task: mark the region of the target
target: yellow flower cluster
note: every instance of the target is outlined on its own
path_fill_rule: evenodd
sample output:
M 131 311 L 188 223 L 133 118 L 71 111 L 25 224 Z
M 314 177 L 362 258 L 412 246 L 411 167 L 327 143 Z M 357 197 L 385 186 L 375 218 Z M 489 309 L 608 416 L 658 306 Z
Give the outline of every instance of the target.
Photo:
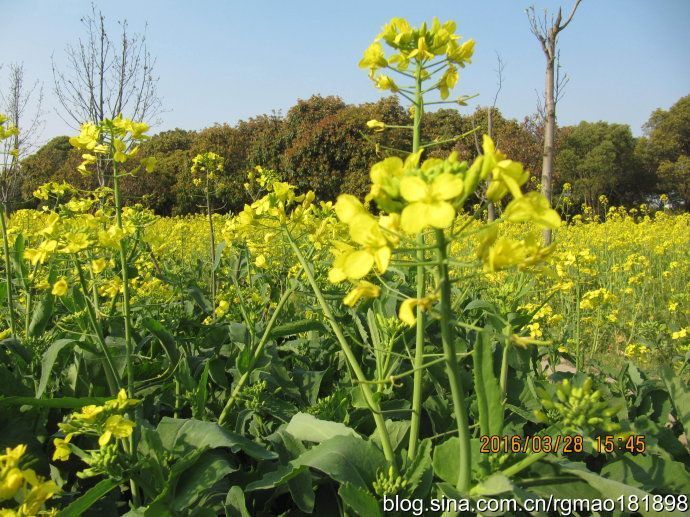
M 397 92 L 401 89 L 390 76 L 383 74 L 376 74 L 377 70 L 388 68 L 397 72 L 406 72 L 411 62 L 422 66 L 438 58 L 435 64 L 445 64 L 445 71 L 434 87 L 439 90 L 442 99 L 446 99 L 458 80 L 458 66 L 463 67 L 470 62 L 474 51 L 474 39 L 460 43 L 460 36 L 456 34 L 456 24 L 452 20 L 442 23 L 434 17 L 430 27 L 425 22 L 415 29 L 403 18 L 393 18 L 382 30 L 373 43 L 365 51 L 359 63 L 360 68 L 369 69 L 369 73 L 377 88 Z M 394 52 L 387 57 L 381 42 L 385 43 Z M 423 80 L 429 79 L 430 75 L 427 71 L 421 76 Z
M 65 422 L 58 424 L 60 429 L 64 434 L 64 438 L 54 438 L 55 449 L 52 460 L 67 461 L 72 451 L 71 441 L 76 436 L 84 435 L 89 436 L 98 436 L 98 443 L 101 448 L 105 447 L 112 439 L 124 439 L 130 437 L 136 424 L 122 413 L 139 403 L 139 399 L 129 399 L 124 389 L 121 389 L 116 398 L 105 402 L 103 406 L 91 405 L 84 406 L 80 412 L 72 413 Z
M 119 115 L 113 119 L 105 119 L 98 124 L 89 122 L 82 124 L 79 135 L 69 139 L 71 146 L 86 152 L 82 156 L 82 163 L 76 168 L 79 172 L 85 175 L 90 173 L 89 167 L 99 161 L 98 156 L 104 157 L 112 153 L 112 160 L 117 164 L 122 164 L 137 154 L 139 150 L 139 143 L 148 137 L 144 134 L 150 129 L 147 124 L 126 119 Z M 148 157 L 141 160 L 141 165 L 147 172 L 151 172 L 155 169 L 156 161 L 154 157 Z
M 26 445 L 21 444 L 13 448 L 7 448 L 5 454 L 0 454 L 0 503 L 12 500 L 19 506 L 15 509 L 7 508 L 0 509 L 0 516 L 18 516 L 56 515 L 55 510 L 46 510 L 44 506 L 47 500 L 60 491 L 56 483 L 51 480 L 46 480 L 36 474 L 33 469 L 21 469 L 20 464 L 27 449 Z

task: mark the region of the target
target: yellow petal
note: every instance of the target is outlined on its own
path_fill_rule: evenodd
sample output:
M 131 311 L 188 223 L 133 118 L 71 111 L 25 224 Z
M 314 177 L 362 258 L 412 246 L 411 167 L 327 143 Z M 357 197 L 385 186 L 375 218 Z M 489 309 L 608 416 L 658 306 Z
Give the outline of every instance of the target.
M 349 279 L 359 279 L 367 275 L 373 266 L 374 264 L 374 258 L 371 253 L 364 250 L 361 250 L 348 254 L 344 262 L 343 270 Z
M 438 200 L 447 200 L 452 199 L 461 195 L 464 188 L 463 180 L 459 176 L 449 173 L 442 173 L 436 178 L 434 180 L 431 187 L 431 194 L 433 199 Z
M 338 197 L 335 207 L 336 214 L 341 221 L 347 224 L 358 214 L 365 212 L 365 209 L 361 202 L 354 196 L 347 194 L 343 194 Z
M 417 176 L 406 176 L 401 180 L 400 187 L 400 192 L 403 198 L 408 202 L 412 202 L 424 200 L 428 196 L 429 188 L 426 182 Z
M 419 300 L 412 298 L 404 300 L 400 306 L 399 313 L 399 319 L 411 327 L 415 325 L 416 321 L 416 316 L 414 312 L 414 308 L 417 304 Z
M 559 227 L 561 223 L 560 217 L 556 211 L 551 208 L 549 202 L 541 193 L 535 192 L 530 192 L 520 198 L 514 199 L 509 203 L 504 213 L 504 218 L 510 221 L 517 222 L 525 222 L 532 221 L 543 227 L 555 229 Z
M 420 203 L 413 203 L 405 207 L 401 215 L 401 227 L 406 233 L 413 234 L 417 234 L 427 225 L 426 221 L 427 213 L 427 205 L 424 203 L 418 202 Z
M 427 204 L 426 215 L 426 222 L 427 224 L 440 229 L 449 227 L 452 223 L 455 217 L 455 211 L 450 203 L 444 201 L 440 201 L 435 203 Z
M 376 267 L 379 273 L 384 273 L 387 269 L 390 261 L 391 255 L 391 249 L 387 245 L 376 250 L 374 254 L 374 259 Z

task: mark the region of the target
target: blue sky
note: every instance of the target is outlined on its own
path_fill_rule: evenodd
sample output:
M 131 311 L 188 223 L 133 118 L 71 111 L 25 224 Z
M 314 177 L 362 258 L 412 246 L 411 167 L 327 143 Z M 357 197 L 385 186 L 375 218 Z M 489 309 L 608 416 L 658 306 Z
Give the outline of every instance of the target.
M 160 93 L 166 110 L 156 131 L 177 127 L 196 130 L 217 123 L 231 123 L 273 110 L 285 111 L 299 99 L 316 94 L 341 96 L 348 103 L 373 101 L 381 96 L 357 65 L 362 53 L 389 18 L 402 15 L 415 24 L 433 17 L 456 20 L 460 35 L 477 40 L 473 64 L 463 70 L 456 93 L 481 94 L 473 103 L 490 104 L 496 88 L 496 51 L 505 63 L 503 88 L 497 104 L 506 116 L 520 118 L 536 110 L 537 92 L 543 90 L 544 57 L 537 41 L 530 32 L 524 9 L 529 6 L 570 9 L 573 0 L 531 2 L 518 0 L 352 1 L 333 2 L 302 0 L 203 1 L 121 0 L 95 2 L 114 29 L 116 20 L 127 17 L 132 31 L 141 32 L 147 22 L 149 48 L 157 60 Z M 561 63 L 571 79 L 557 111 L 561 125 L 600 120 L 629 124 L 636 135 L 655 107 L 667 108 L 690 91 L 690 32 L 690 0 L 583 0 L 572 24 L 560 35 Z M 58 64 L 64 63 L 64 48 L 84 34 L 79 19 L 91 9 L 89 0 L 0 0 L 3 23 L 0 32 L 0 63 L 24 62 L 28 79 L 45 82 L 46 125 L 41 139 L 72 132 L 55 112 L 56 102 L 52 92 L 51 54 Z M 4 83 L 6 67 L 0 73 Z

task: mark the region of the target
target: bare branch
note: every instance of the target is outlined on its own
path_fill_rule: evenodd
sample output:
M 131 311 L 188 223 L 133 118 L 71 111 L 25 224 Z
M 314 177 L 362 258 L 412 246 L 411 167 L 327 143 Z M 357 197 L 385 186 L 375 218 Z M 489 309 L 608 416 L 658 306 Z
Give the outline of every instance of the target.
M 581 2 L 581 0 L 576 0 L 575 4 L 574 5 L 568 18 L 564 24 L 558 26 L 558 32 L 560 32 L 566 28 L 567 26 L 572 20 L 574 16 L 577 9 Z

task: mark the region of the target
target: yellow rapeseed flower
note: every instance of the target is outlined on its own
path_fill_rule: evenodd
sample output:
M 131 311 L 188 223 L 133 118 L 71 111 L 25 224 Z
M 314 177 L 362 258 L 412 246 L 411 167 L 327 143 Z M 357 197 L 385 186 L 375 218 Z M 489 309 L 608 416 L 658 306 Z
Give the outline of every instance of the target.
M 461 178 L 450 173 L 443 173 L 432 180 L 430 184 L 417 176 L 404 176 L 400 183 L 400 192 L 403 198 L 409 203 L 403 210 L 401 216 L 401 226 L 404 231 L 411 234 L 417 233 L 429 226 L 440 229 L 450 227 L 455 217 L 455 209 L 449 201 L 461 195 L 463 191 L 464 185 Z

